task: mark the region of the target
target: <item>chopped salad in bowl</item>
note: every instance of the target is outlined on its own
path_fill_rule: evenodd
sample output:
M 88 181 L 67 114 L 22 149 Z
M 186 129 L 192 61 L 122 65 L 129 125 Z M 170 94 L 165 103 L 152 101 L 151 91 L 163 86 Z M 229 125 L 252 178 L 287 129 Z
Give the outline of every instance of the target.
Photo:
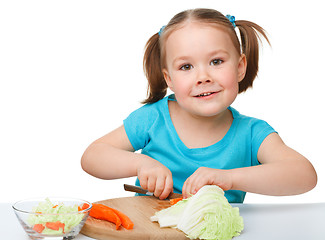
M 79 233 L 85 222 L 89 214 L 89 212 L 92 207 L 91 203 L 83 200 L 70 198 L 48 198 L 44 199 L 38 198 L 28 199 L 17 202 L 12 206 L 19 221 L 30 238 L 35 239 L 44 239 L 56 237 L 58 239 L 72 239 Z

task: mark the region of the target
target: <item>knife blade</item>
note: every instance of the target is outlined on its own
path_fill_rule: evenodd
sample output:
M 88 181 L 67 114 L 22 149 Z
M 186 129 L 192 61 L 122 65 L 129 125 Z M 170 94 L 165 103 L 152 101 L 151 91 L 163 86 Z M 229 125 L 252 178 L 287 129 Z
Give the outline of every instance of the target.
M 147 195 L 149 196 L 153 196 L 153 193 L 140 187 L 132 185 L 126 184 L 124 184 L 124 190 L 127 191 L 134 192 Z M 180 198 L 182 197 L 182 194 L 176 193 L 171 192 L 167 198 L 169 199 Z

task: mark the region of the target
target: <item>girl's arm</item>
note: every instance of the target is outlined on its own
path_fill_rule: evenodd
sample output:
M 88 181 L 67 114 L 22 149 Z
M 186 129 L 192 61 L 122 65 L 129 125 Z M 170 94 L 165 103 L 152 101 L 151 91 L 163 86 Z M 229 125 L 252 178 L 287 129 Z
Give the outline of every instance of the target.
M 134 151 L 133 147 L 128 139 L 123 126 L 121 126 L 113 131 L 98 139 L 91 144 L 85 151 L 81 159 L 81 165 L 84 171 L 96 177 L 104 179 L 115 179 L 119 178 L 126 177 L 136 176 L 136 165 L 139 160 L 139 156 L 133 153 Z
M 190 196 L 189 193 L 194 194 L 203 186 L 207 184 L 212 184 L 217 185 L 226 190 L 238 190 L 267 195 L 293 195 L 306 192 L 314 188 L 317 182 L 317 176 L 315 170 L 310 162 L 300 154 L 284 144 L 279 135 L 275 133 L 272 133 L 265 138 L 260 147 L 257 156 L 261 165 L 249 167 L 226 170 L 214 169 L 202 167 L 192 174 L 185 182 L 183 188 L 183 196 L 186 197 Z
M 250 192 L 268 195 L 292 195 L 304 193 L 314 188 L 317 182 L 317 175 L 315 170 L 311 163 L 303 156 L 294 150 L 286 146 L 278 134 L 272 132 L 262 143 L 258 152 L 257 157 L 261 164 L 257 166 L 244 168 L 235 169 L 231 170 L 232 185 L 231 189 L 235 189 Z
M 122 126 L 100 138 L 91 144 L 84 153 L 81 160 L 81 164 L 84 171 L 96 177 L 104 179 L 113 179 L 138 176 L 141 185 L 144 189 L 148 189 L 150 192 L 154 192 L 154 195 L 162 199 L 166 198 L 173 189 L 172 173 L 166 167 L 157 161 L 145 155 L 141 154 L 135 153 L 125 131 L 124 126 Z

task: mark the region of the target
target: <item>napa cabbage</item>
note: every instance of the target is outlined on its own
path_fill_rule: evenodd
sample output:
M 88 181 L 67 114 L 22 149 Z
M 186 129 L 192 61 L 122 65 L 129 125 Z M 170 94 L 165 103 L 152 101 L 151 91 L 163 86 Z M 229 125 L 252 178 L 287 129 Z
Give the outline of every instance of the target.
M 170 207 L 155 213 L 155 215 L 151 217 L 151 221 L 157 221 L 161 227 L 171 227 L 176 228 L 182 231 L 191 239 L 229 240 L 236 236 L 238 236 L 244 227 L 243 218 L 240 216 L 238 207 L 232 207 L 224 195 L 224 191 L 219 187 L 214 185 L 206 185 L 199 190 L 196 194 L 187 199 L 181 201 Z

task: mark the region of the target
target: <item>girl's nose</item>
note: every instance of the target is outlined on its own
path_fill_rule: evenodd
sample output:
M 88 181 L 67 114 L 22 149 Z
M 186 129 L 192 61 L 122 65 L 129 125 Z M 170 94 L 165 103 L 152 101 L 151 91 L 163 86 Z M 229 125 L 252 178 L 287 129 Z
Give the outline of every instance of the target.
M 209 83 L 212 81 L 209 79 L 205 79 L 207 80 L 199 80 L 197 81 L 197 85 L 199 85 L 203 83 Z
M 211 83 L 212 81 L 211 77 L 209 76 L 208 69 L 207 69 L 204 67 L 203 67 L 199 69 L 197 81 L 197 85 L 205 84 L 207 83 Z

